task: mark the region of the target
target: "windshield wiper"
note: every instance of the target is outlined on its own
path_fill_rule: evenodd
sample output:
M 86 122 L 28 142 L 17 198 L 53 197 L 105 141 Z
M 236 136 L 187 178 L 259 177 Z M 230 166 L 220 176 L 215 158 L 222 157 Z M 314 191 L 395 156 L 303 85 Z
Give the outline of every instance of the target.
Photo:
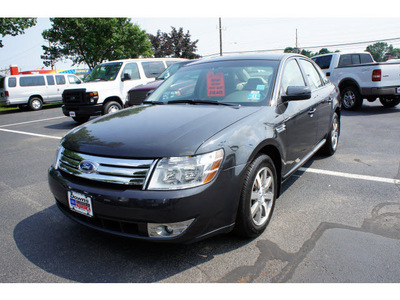
M 164 102 L 160 101 L 143 101 L 143 104 L 151 104 L 155 105 L 160 104 L 161 105 L 166 104 Z
M 181 103 L 196 104 L 203 104 L 220 105 L 229 106 L 233 106 L 237 107 L 241 105 L 237 104 L 230 103 L 222 102 L 221 102 L 214 100 L 203 100 L 187 99 L 183 100 L 183 99 L 181 100 L 172 100 L 167 102 L 167 104 L 177 104 Z

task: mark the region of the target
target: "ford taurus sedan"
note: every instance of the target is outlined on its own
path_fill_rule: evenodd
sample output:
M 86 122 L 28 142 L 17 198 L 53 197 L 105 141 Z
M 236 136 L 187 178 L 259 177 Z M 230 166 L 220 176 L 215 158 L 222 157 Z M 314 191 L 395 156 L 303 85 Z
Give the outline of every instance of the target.
M 189 63 L 170 77 L 140 106 L 98 118 L 71 131 L 61 141 L 54 164 L 49 169 L 49 185 L 58 206 L 64 214 L 83 225 L 108 233 L 145 240 L 183 243 L 197 241 L 214 235 L 233 231 L 248 238 L 254 238 L 263 233 L 269 223 L 283 182 L 318 151 L 328 156 L 337 150 L 340 131 L 340 109 L 335 86 L 328 81 L 319 67 L 306 57 L 295 54 L 230 56 Z M 185 93 L 178 92 L 188 85 Z

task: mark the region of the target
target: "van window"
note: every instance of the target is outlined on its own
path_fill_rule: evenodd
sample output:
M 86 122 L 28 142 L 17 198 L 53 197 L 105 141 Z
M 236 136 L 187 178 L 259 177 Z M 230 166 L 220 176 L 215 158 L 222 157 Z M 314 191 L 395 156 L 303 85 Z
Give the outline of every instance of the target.
M 48 85 L 55 85 L 54 77 L 51 75 L 47 75 L 46 77 Z
M 10 77 L 8 80 L 8 87 L 16 87 L 16 78 L 14 77 Z
M 80 80 L 76 77 L 72 75 L 68 75 L 68 82 L 71 84 L 76 84 L 80 83 Z
M 66 83 L 64 75 L 56 75 L 55 78 L 56 76 L 56 81 L 57 85 L 64 85 Z
M 20 86 L 44 86 L 45 84 L 44 76 L 28 76 L 24 77 L 20 77 Z
M 146 77 L 149 78 L 157 77 L 167 68 L 163 65 L 165 64 L 161 61 L 153 61 L 151 62 L 142 62 L 142 64 L 145 74 Z
M 312 58 L 319 66 L 322 69 L 329 69 L 332 58 L 332 55 L 328 55 L 320 57 Z
M 121 74 L 121 78 L 125 77 L 124 76 L 124 74 L 128 74 L 130 76 L 131 80 L 140 79 L 140 76 L 138 68 L 137 63 L 127 63 L 122 73 Z

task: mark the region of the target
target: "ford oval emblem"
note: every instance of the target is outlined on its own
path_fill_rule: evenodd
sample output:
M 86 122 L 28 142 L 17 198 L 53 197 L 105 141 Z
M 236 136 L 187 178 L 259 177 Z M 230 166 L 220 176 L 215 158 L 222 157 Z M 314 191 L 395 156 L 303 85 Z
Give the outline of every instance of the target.
M 93 173 L 97 170 L 97 164 L 90 161 L 84 160 L 79 165 L 79 170 L 83 172 L 88 174 Z

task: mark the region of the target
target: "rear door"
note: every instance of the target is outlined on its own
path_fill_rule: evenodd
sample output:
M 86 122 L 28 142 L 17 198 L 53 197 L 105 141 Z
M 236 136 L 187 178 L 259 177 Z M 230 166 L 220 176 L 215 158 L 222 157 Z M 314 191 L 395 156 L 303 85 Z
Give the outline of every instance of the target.
M 313 106 L 312 111 L 314 111 L 313 118 L 315 118 L 317 130 L 316 135 L 316 139 L 315 144 L 321 141 L 326 135 L 330 126 L 330 119 L 332 115 L 332 101 L 333 99 L 331 94 L 333 89 L 332 85 L 328 84 L 324 81 L 319 72 L 311 62 L 304 59 L 299 59 L 300 65 L 301 66 L 306 79 L 310 87 L 312 92 L 312 96 Z
M 279 108 L 285 117 L 285 134 L 282 135 L 286 150 L 286 163 L 284 173 L 287 173 L 295 167 L 313 148 L 316 143 L 317 133 L 317 122 L 314 116 L 315 100 L 313 98 L 308 100 L 294 101 L 285 102 L 279 105 Z M 289 86 L 306 86 L 307 84 L 304 78 L 298 63 L 296 59 L 291 59 L 286 64 L 283 70 L 281 82 L 281 93 L 286 95 L 286 91 Z

